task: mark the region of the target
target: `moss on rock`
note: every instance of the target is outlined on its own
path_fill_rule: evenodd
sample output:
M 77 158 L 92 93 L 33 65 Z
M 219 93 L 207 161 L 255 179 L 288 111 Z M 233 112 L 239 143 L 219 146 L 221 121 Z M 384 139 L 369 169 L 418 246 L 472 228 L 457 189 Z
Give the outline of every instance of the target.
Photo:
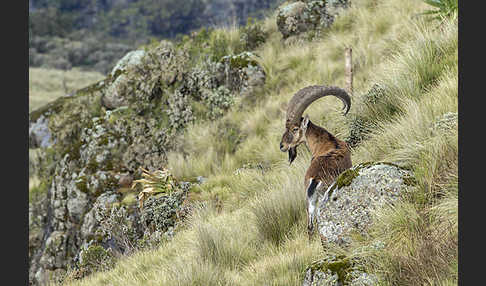
M 372 275 L 366 273 L 361 264 L 359 258 L 351 258 L 344 255 L 330 255 L 313 262 L 305 271 L 305 276 L 303 286 L 311 286 L 324 285 L 329 286 L 358 285 L 376 285 L 377 279 Z M 367 283 L 362 284 L 364 275 L 368 278 Z
M 338 275 L 338 281 L 344 284 L 346 279 L 347 275 L 352 268 L 353 264 L 351 263 L 350 259 L 342 255 L 340 256 L 332 257 L 319 260 L 320 261 L 313 262 L 309 268 L 313 271 L 317 271 L 326 272 L 328 270 Z
M 50 132 L 52 144 L 43 152 L 50 155 L 40 165 L 43 176 L 55 178 L 49 186 L 50 193 L 47 204 L 52 211 L 44 215 L 44 228 L 70 234 L 67 251 L 52 268 L 66 268 L 80 250 L 80 246 L 92 240 L 107 241 L 95 231 L 99 224 L 95 211 L 103 199 L 119 189 L 119 174 L 130 173 L 134 179 L 140 178 L 140 167 L 151 171 L 159 169 L 167 161 L 167 150 L 173 148 L 175 131 L 181 130 L 193 119 L 192 106 L 196 106 L 198 119 L 205 120 L 221 116 L 232 105 L 234 96 L 247 87 L 255 84 L 248 79 L 257 73 L 261 79 L 264 72 L 249 52 L 228 56 L 224 64 L 210 61 L 202 64 L 194 64 L 186 51 L 165 42 L 157 44 L 138 54 L 132 63 L 122 68 L 117 68 L 103 80 L 80 90 L 71 96 L 62 97 L 30 113 L 30 121 L 35 123 L 41 116 L 47 120 L 41 125 Z M 161 230 L 171 228 L 179 217 L 172 209 L 180 209 L 180 201 L 171 199 L 163 204 L 163 198 L 158 198 L 153 207 L 162 211 L 149 214 L 145 212 L 145 222 L 151 226 L 161 226 Z M 55 255 L 44 249 L 38 249 L 35 255 L 42 263 L 32 263 L 31 276 L 42 272 Z M 238 143 L 237 130 L 233 128 L 223 135 L 230 153 L 234 151 Z M 118 199 L 110 204 L 129 207 L 134 220 L 139 219 L 140 214 L 132 210 L 134 196 L 128 196 L 120 203 Z M 48 240 L 50 236 L 48 232 L 42 240 Z M 106 102 L 110 99 L 114 99 L 112 106 Z
M 340 175 L 336 180 L 336 187 L 339 188 L 346 186 L 349 186 L 353 180 L 353 179 L 359 175 L 359 169 L 349 169 L 340 174 Z
M 88 193 L 89 191 L 87 184 L 87 181 L 85 176 L 79 176 L 75 182 L 75 184 L 78 190 L 84 193 Z
M 242 69 L 251 66 L 258 66 L 258 62 L 257 61 L 253 59 L 254 55 L 253 53 L 249 52 L 245 52 L 235 55 L 229 55 L 224 57 L 219 61 L 224 64 L 228 64 L 231 69 Z
M 371 210 L 386 204 L 392 203 L 400 197 L 401 193 L 406 191 L 414 182 L 413 172 L 390 162 L 366 162 L 357 165 L 341 173 L 324 193 L 319 200 L 317 211 L 317 222 L 320 235 L 324 243 L 336 243 L 342 245 L 348 245 L 352 240 L 350 234 L 353 230 L 360 234 L 366 235 L 366 228 L 371 222 Z

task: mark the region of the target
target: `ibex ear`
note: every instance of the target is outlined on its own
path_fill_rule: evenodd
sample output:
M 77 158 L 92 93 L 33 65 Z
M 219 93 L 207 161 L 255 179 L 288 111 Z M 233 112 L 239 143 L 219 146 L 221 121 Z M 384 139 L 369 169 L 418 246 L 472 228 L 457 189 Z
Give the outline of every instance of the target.
M 292 163 L 295 159 L 297 155 L 297 146 L 293 147 L 292 147 L 288 149 L 289 161 L 289 165 L 293 164 Z
M 309 122 L 309 116 L 306 114 L 303 118 L 301 124 L 301 129 L 305 130 L 306 129 Z

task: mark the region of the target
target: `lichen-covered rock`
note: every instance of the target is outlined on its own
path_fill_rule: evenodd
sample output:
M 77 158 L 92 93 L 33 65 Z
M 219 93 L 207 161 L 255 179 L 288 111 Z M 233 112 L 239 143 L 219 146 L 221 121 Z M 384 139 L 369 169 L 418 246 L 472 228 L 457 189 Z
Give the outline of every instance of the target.
M 97 198 L 92 207 L 86 214 L 84 217 L 84 220 L 80 230 L 80 234 L 83 240 L 88 243 L 92 240 L 98 241 L 103 235 L 99 228 L 99 224 L 101 220 L 101 216 L 98 216 L 100 208 L 109 208 L 120 201 L 120 194 L 113 192 L 108 192 L 102 194 Z
M 314 31 L 323 29 L 328 27 L 334 22 L 334 15 L 328 11 L 329 5 L 326 1 L 299 1 L 283 5 L 278 8 L 277 21 L 277 27 L 282 34 L 284 39 L 309 31 Z
M 47 211 L 47 206 L 46 199 L 40 199 L 42 200 L 31 202 L 29 204 L 29 245 L 28 254 L 29 260 L 31 265 L 38 265 L 40 257 L 38 253 L 38 249 L 42 247 L 44 231 L 43 232 L 43 227 L 46 223 L 45 218 L 46 218 L 45 214 Z M 33 278 L 35 274 L 34 267 L 29 270 L 29 282 L 30 284 L 34 283 Z
M 172 44 L 163 41 L 156 47 L 147 51 L 139 52 L 126 55 L 127 59 L 122 59 L 120 64 L 117 69 L 112 72 L 113 83 L 105 87 L 102 99 L 102 105 L 109 109 L 113 109 L 124 106 L 129 106 L 138 113 L 154 108 L 158 98 L 162 96 L 163 91 L 177 81 L 182 81 L 189 59 L 187 54 L 183 51 L 176 50 Z
M 345 171 L 338 176 L 334 182 L 325 192 L 319 200 L 317 211 L 317 228 L 323 244 L 334 243 L 345 245 L 351 242 L 350 231 L 356 231 L 366 236 L 366 227 L 371 223 L 371 211 L 376 208 L 393 202 L 399 198 L 402 193 L 406 192 L 409 187 L 414 184 L 414 179 L 411 171 L 399 167 L 390 163 L 364 163 L 353 167 Z
M 225 85 L 231 92 L 237 92 L 241 95 L 246 95 L 252 92 L 255 87 L 262 86 L 265 82 L 266 76 L 265 72 L 255 59 L 256 56 L 250 52 L 245 52 L 235 55 L 229 55 L 222 58 L 220 62 L 223 64 L 221 71 L 224 73 Z
M 30 122 L 29 127 L 29 148 L 36 148 L 43 147 L 41 148 L 50 147 L 53 143 L 51 137 L 52 137 L 48 127 L 48 119 L 42 115 L 34 122 Z
M 281 6 L 278 8 L 277 21 L 277 26 L 279 30 L 282 34 L 284 38 L 294 35 L 298 34 L 307 30 L 304 20 L 302 19 L 302 15 L 306 7 L 306 3 L 300 1 Z
M 126 54 L 123 58 L 118 61 L 114 67 L 111 72 L 111 76 L 116 76 L 118 73 L 126 71 L 131 67 L 136 66 L 141 64 L 142 60 L 142 59 L 145 55 L 145 51 L 143 50 L 135 50 Z
M 110 80 L 106 79 L 92 85 L 77 91 L 73 96 L 63 96 L 29 113 L 29 136 L 30 148 L 43 147 L 41 148 L 51 147 L 55 144 L 64 148 L 75 145 L 75 139 L 83 127 L 85 120 L 89 120 L 91 117 L 100 115 L 102 111 L 100 100 L 102 94 L 101 90 Z
M 103 106 L 111 110 L 120 107 L 129 105 L 128 99 L 124 96 L 125 94 L 125 90 L 126 86 L 130 84 L 127 75 L 122 73 L 123 74 L 117 74 L 116 79 L 108 86 L 107 86 L 103 96 L 101 99 L 101 102 Z
M 431 126 L 432 131 L 446 131 L 454 129 L 457 129 L 458 123 L 458 113 L 456 112 L 448 112 L 446 113 L 445 113 L 441 116 L 437 118 L 432 127 Z
M 32 271 L 35 271 L 35 276 L 43 281 L 46 270 L 65 269 L 69 262 L 74 258 L 79 247 L 84 241 L 80 231 L 80 227 L 86 213 L 91 207 L 93 198 L 110 189 L 113 190 L 116 186 L 114 184 L 115 180 L 114 176 L 107 172 L 98 170 L 92 172 L 85 169 L 80 170 L 75 160 L 71 160 L 70 154 L 66 154 L 62 160 L 57 165 L 48 194 L 48 210 L 46 216 L 46 223 L 43 227 L 44 231 L 43 235 L 44 247 L 38 248 L 31 263 Z M 81 158 L 76 161 L 80 162 Z
M 42 279 L 46 269 L 66 268 L 74 259 L 80 246 L 92 239 L 100 238 L 96 231 L 97 222 L 93 214 L 99 204 L 106 204 L 107 200 L 113 203 L 121 198 L 112 194 L 119 188 L 120 177 L 128 172 L 136 173 L 140 164 L 149 169 L 157 168 L 162 160 L 164 153 L 158 145 L 165 143 L 158 136 L 163 136 L 150 124 L 156 124 L 155 119 L 151 120 L 127 119 L 113 120 L 111 111 L 107 111 L 103 117 L 96 117 L 84 122 L 84 127 L 80 132 L 77 143 L 65 150 L 61 160 L 57 163 L 48 193 L 48 209 L 44 234 L 43 235 L 46 247 L 37 249 L 31 264 L 33 276 Z M 65 239 L 59 246 L 55 243 L 68 235 L 70 239 Z M 55 240 L 51 235 L 56 234 Z M 152 127 L 151 132 L 146 132 Z
M 356 258 L 351 259 L 344 256 L 327 256 L 312 263 L 306 270 L 304 280 L 302 286 L 341 286 L 345 285 L 362 286 L 369 286 L 378 285 L 378 279 L 374 275 L 364 272 L 359 263 L 358 259 Z
M 173 146 L 172 140 L 176 134 L 194 119 L 208 120 L 222 115 L 232 104 L 234 97 L 243 94 L 264 83 L 265 78 L 263 70 L 249 53 L 226 57 L 223 61 L 194 64 L 184 49 L 178 49 L 168 42 L 163 42 L 142 52 L 138 51 L 130 53 L 120 61 L 106 79 L 75 92 L 72 96 L 59 98 L 30 113 L 29 139 L 31 147 L 38 147 L 42 159 L 36 166 L 37 175 L 46 182 L 42 214 L 31 212 L 30 219 L 40 222 L 35 226 L 31 224 L 32 235 L 29 239 L 29 280 L 34 284 L 44 281 L 51 275 L 57 275 L 75 263 L 81 249 L 94 241 L 105 248 L 124 249 L 130 248 L 118 245 L 117 239 L 137 244 L 136 240 L 141 238 L 148 243 L 163 237 L 170 237 L 176 221 L 182 218 L 180 198 L 167 198 L 167 202 L 161 199 L 154 201 L 152 214 L 146 209 L 142 223 L 136 199 L 126 199 L 120 190 L 133 193 L 129 183 L 141 177 L 141 168 L 150 171 L 161 169 L 167 161 L 167 153 Z M 110 211 L 121 206 L 127 211 L 126 217 L 116 218 L 127 223 L 118 225 L 131 234 L 128 239 L 122 230 L 110 239 L 103 230 L 101 211 L 106 211 L 113 218 Z M 141 229 L 143 224 L 156 231 L 145 233 Z
M 260 65 L 250 65 L 243 69 L 243 73 L 245 74 L 246 81 L 242 88 L 240 93 L 242 96 L 246 96 L 252 93 L 256 88 L 261 87 L 265 84 L 266 76 L 266 75 L 263 69 Z
M 67 245 L 68 241 L 68 236 L 69 236 L 66 232 L 62 231 L 53 231 L 49 237 L 46 241 L 45 252 L 50 255 L 45 255 L 41 257 L 40 263 L 44 265 L 46 269 L 50 269 L 52 270 L 57 268 L 61 268 L 63 265 L 65 255 L 66 256 L 68 249 Z
M 117 63 L 109 75 L 115 80 L 111 84 L 106 87 L 106 91 L 101 99 L 104 106 L 110 109 L 114 109 L 123 106 L 127 106 L 129 103 L 125 97 L 124 90 L 129 83 L 130 85 L 129 76 L 127 76 L 128 71 L 135 68 L 143 63 L 142 59 L 146 56 L 146 52 L 143 50 L 135 50 L 128 53 L 121 59 Z

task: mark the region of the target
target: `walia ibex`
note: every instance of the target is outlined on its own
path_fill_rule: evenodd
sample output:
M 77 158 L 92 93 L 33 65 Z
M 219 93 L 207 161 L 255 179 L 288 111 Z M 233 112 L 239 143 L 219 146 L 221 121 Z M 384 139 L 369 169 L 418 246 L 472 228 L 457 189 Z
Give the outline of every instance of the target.
M 347 143 L 335 137 L 325 129 L 312 123 L 309 119 L 308 115 L 302 117 L 304 111 L 311 103 L 320 98 L 329 95 L 337 96 L 344 104 L 345 111 L 344 116 L 349 111 L 351 104 L 350 97 L 346 91 L 338 87 L 314 86 L 309 86 L 298 91 L 291 99 L 288 106 L 286 117 L 285 130 L 280 143 L 280 151 L 289 153 L 289 163 L 291 164 L 297 156 L 297 146 L 304 142 L 306 143 L 312 155 L 311 163 L 306 172 L 304 182 L 307 195 L 307 210 L 308 232 L 309 236 L 313 235 L 315 211 L 317 200 L 317 195 L 316 190 L 327 188 L 340 173 L 352 166 L 350 149 Z

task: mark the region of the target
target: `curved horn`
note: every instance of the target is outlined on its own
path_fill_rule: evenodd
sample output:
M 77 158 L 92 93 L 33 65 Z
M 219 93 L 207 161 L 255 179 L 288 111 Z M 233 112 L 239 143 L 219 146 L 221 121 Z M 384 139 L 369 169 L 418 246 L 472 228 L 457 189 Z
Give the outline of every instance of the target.
M 348 112 L 351 105 L 351 100 L 349 94 L 343 89 L 338 87 L 328 86 L 319 86 L 309 86 L 304 88 L 300 90 L 293 96 L 289 102 L 287 111 L 286 124 L 287 126 L 292 123 L 298 123 L 304 111 L 311 103 L 320 98 L 325 96 L 332 95 L 338 97 L 345 104 L 343 109 L 347 109 L 344 114 L 345 116 Z

